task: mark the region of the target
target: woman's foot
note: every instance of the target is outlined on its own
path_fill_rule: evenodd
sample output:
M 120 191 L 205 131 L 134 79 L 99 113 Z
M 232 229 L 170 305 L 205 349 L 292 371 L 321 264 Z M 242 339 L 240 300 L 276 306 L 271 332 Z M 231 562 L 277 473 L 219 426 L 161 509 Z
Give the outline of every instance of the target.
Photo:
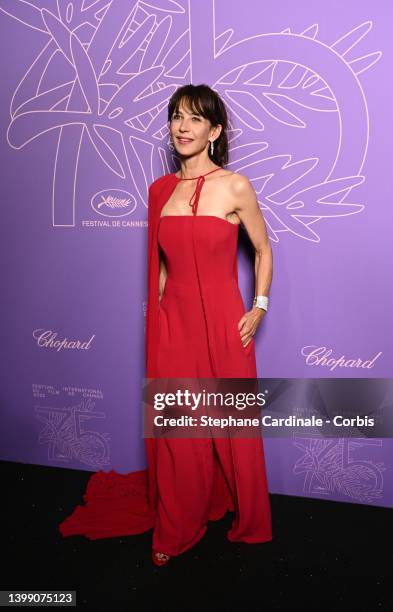
M 153 549 L 152 552 L 152 559 L 155 564 L 155 565 L 160 566 L 165 565 L 169 561 L 171 557 L 170 556 L 163 553 L 158 552 Z

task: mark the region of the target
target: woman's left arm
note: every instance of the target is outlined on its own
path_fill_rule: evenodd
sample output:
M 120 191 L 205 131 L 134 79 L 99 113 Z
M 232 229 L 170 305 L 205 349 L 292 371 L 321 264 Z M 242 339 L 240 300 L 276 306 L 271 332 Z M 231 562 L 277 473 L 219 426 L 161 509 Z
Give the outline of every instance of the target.
M 235 173 L 231 183 L 232 194 L 235 202 L 235 210 L 247 232 L 255 251 L 255 295 L 263 295 L 268 297 L 272 280 L 273 270 L 273 259 L 272 250 L 266 227 L 265 221 L 258 203 L 255 191 L 249 179 L 245 176 Z M 242 342 L 244 347 L 248 345 L 255 333 L 260 322 L 265 315 L 267 311 L 253 306 L 249 311 L 245 312 L 238 324 Z

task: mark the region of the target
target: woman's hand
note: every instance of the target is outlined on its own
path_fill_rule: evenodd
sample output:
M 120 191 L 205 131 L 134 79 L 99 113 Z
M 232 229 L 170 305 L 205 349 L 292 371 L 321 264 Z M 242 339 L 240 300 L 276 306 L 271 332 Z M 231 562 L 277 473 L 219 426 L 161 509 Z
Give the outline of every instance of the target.
M 258 326 L 261 321 L 266 313 L 266 311 L 260 308 L 254 307 L 252 309 L 244 313 L 238 324 L 238 329 L 240 332 L 241 340 L 244 348 L 249 344 L 256 332 Z

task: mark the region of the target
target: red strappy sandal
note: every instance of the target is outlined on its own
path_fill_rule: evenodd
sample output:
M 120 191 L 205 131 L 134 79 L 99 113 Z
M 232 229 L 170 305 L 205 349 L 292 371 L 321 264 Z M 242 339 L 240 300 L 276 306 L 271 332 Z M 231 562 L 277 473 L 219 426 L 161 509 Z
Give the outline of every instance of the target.
M 155 565 L 160 566 L 164 565 L 169 562 L 169 561 L 171 557 L 170 556 L 165 554 L 166 553 L 161 553 L 153 549 L 152 552 L 152 559 L 155 564 Z M 162 555 L 162 557 L 161 558 L 157 555 Z

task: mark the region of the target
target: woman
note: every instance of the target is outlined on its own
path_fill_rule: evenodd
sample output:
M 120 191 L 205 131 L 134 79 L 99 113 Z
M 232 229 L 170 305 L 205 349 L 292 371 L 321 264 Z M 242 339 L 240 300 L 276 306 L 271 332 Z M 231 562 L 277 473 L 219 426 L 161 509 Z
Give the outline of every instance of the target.
M 206 85 L 190 85 L 178 89 L 169 101 L 168 116 L 171 137 L 181 162 L 180 171 L 162 176 L 150 185 L 148 208 L 148 295 L 146 321 L 146 378 L 257 378 L 253 336 L 266 312 L 272 273 L 272 253 L 264 221 L 253 188 L 246 177 L 223 169 L 228 157 L 226 109 L 220 97 Z M 219 520 L 228 510 L 235 511 L 235 518 L 227 536 L 230 541 L 265 542 L 272 539 L 271 518 L 262 439 L 260 435 L 253 438 L 145 438 L 148 469 L 126 475 L 100 471 L 91 476 L 84 499 L 87 505 L 78 507 L 59 527 L 63 536 L 82 533 L 91 539 L 136 534 L 153 528 L 153 563 L 162 565 L 191 547 L 204 536 L 208 520 Z M 255 297 L 253 306 L 246 313 L 237 282 L 237 240 L 240 221 L 245 228 L 255 249 Z
M 272 254 L 264 220 L 253 189 L 247 177 L 222 169 L 227 160 L 227 116 L 223 102 L 216 93 L 206 85 L 187 85 L 177 90 L 169 101 L 168 116 L 172 141 L 180 158 L 181 170 L 158 178 L 149 188 L 149 284 L 146 341 L 148 378 L 185 378 L 190 377 L 257 378 L 253 336 L 266 311 L 272 275 Z M 272 540 L 271 520 L 263 451 L 262 438 L 251 439 L 146 439 L 149 473 L 149 498 L 156 511 L 152 559 L 158 566 L 167 563 L 171 556 L 180 554 L 195 544 L 206 533 L 207 521 L 219 518 L 228 510 L 235 510 L 236 516 L 228 536 L 231 541 L 262 542 Z M 252 308 L 246 312 L 237 283 L 237 243 L 239 222 L 245 227 L 255 250 L 256 296 Z

